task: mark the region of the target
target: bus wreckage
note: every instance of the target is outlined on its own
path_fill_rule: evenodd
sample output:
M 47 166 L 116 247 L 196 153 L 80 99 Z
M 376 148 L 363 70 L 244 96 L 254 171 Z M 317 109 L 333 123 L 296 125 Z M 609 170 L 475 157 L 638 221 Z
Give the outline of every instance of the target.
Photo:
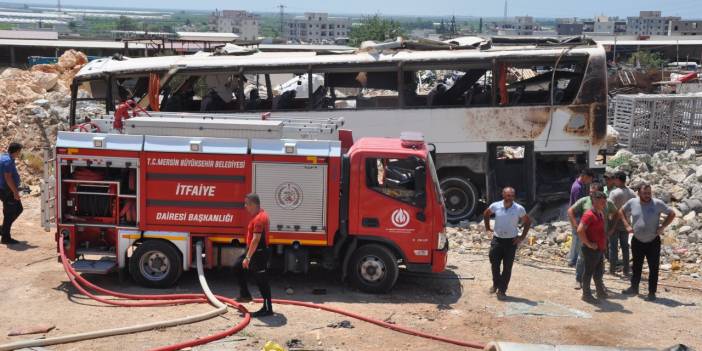
M 199 136 L 225 137 L 217 121 L 241 118 L 259 118 L 264 112 L 276 117 L 321 119 L 341 116 L 355 138 L 399 136 L 402 131 L 418 131 L 423 133 L 434 157 L 449 221 L 456 222 L 470 218 L 480 211 L 480 204 L 498 199 L 501 188 L 509 184 L 517 190 L 517 198 L 529 206 L 565 199 L 574 174 L 583 168 L 604 168 L 595 162 L 604 145 L 607 129 L 607 88 L 605 50 L 589 39 L 577 37 L 564 40 L 536 38 L 461 38 L 445 42 L 399 40 L 387 43 L 365 45 L 353 52 L 267 53 L 225 49 L 214 53 L 144 58 L 106 58 L 92 61 L 77 74 L 72 86 L 71 123 L 85 130 L 124 132 L 133 127 L 128 118 L 136 113 L 151 118 L 151 128 L 168 135 L 186 135 L 177 126 L 156 122 L 195 118 L 204 121 Z M 76 112 L 87 99 L 105 102 L 105 115 L 82 121 L 75 121 Z M 141 121 L 139 128 L 146 131 L 148 122 Z

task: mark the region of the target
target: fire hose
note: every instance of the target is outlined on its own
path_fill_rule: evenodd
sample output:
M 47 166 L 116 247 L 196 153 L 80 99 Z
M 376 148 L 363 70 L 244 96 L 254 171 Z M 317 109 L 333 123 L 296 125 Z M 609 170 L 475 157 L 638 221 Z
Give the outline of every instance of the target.
M 202 264 L 202 245 L 199 241 L 196 245 L 197 270 L 199 281 L 205 294 L 134 295 L 116 292 L 102 288 L 91 283 L 81 276 L 68 264 L 63 245 L 63 235 L 59 235 L 59 248 L 61 261 L 72 284 L 83 294 L 97 301 L 107 304 L 119 306 L 132 307 L 158 306 L 209 302 L 218 308 L 209 312 L 180 319 L 97 331 L 50 338 L 21 341 L 0 345 L 0 351 L 31 347 L 37 347 L 132 333 L 179 325 L 192 323 L 209 319 L 227 312 L 227 308 L 221 301 L 237 309 L 244 314 L 243 320 L 236 325 L 216 334 L 154 349 L 159 351 L 176 350 L 188 347 L 205 344 L 232 335 L 245 328 L 250 323 L 250 315 L 246 308 L 232 299 L 212 294 L 205 279 Z M 421 332 L 333 307 L 312 303 L 290 300 L 272 299 L 275 304 L 299 306 L 335 313 L 379 326 L 402 333 L 451 344 L 476 349 L 484 349 L 486 344 L 453 339 Z M 152 300 L 144 302 L 126 302 L 101 298 L 87 291 L 81 284 L 91 289 L 113 297 L 136 300 Z M 256 303 L 261 303 L 262 299 L 254 299 Z
M 63 245 L 63 236 L 59 236 L 59 246 L 61 261 L 72 284 L 83 294 L 97 301 L 111 305 L 130 307 L 141 307 L 210 302 L 216 309 L 205 313 L 178 319 L 118 328 L 109 329 L 63 336 L 43 339 L 26 340 L 0 345 L 0 350 L 11 350 L 32 347 L 38 347 L 133 333 L 167 327 L 198 322 L 215 317 L 227 312 L 227 307 L 220 301 L 224 301 L 229 305 L 244 313 L 244 319 L 238 324 L 222 332 L 198 339 L 184 342 L 155 349 L 156 350 L 175 350 L 203 344 L 229 336 L 243 329 L 250 322 L 250 316 L 247 310 L 235 301 L 225 297 L 213 295 L 204 277 L 204 270 L 202 264 L 202 246 L 199 242 L 196 246 L 197 254 L 197 272 L 204 294 L 140 295 L 127 294 L 115 292 L 98 287 L 83 278 L 68 264 Z M 137 300 L 158 300 L 140 303 L 109 300 L 96 296 L 86 290 L 81 283 L 92 289 L 111 296 Z

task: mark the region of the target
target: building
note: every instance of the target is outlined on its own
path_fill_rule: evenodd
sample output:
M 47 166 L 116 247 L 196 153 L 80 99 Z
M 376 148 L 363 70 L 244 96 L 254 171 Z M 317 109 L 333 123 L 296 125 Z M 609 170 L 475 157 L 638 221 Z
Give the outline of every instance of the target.
M 285 20 L 283 32 L 283 36 L 286 40 L 310 43 L 334 43 L 337 38 L 347 38 L 350 33 L 352 23 L 350 18 L 346 17 L 329 17 L 327 13 L 311 13 L 306 13 L 302 16 L 297 16 Z
M 533 17 L 529 16 L 516 16 L 515 19 L 516 24 L 515 28 L 519 35 L 533 35 L 534 31 L 538 29 Z
M 588 35 L 626 35 L 627 22 L 617 17 L 597 16 L 592 19 L 583 20 L 582 22 L 583 26 L 582 33 Z
M 531 16 L 518 16 L 499 24 L 494 22 L 489 30 L 490 34 L 504 36 L 529 36 L 534 34 L 534 32 L 540 29 L 538 25 Z
M 627 29 L 626 33 L 629 35 L 645 36 L 658 35 L 671 35 L 671 25 L 673 21 L 681 21 L 680 17 L 671 16 L 661 17 L 661 11 L 640 11 L 640 15 L 637 17 L 628 17 L 627 24 Z
M 239 35 L 239 40 L 246 41 L 256 41 L 259 35 L 259 20 L 257 16 L 246 11 L 232 10 L 227 10 L 219 11 L 217 10 L 211 14 L 208 22 L 210 31 L 213 31 L 223 33 L 233 33 Z
M 602 34 L 613 35 L 622 35 L 626 33 L 627 23 L 625 20 L 621 20 L 617 17 L 599 16 L 594 17 L 593 32 L 602 35 Z
M 556 31 L 557 35 L 569 36 L 572 35 L 582 35 L 584 27 L 584 23 L 578 21 L 577 18 L 557 18 L 556 21 Z
M 702 20 L 672 20 L 670 26 L 670 36 L 695 36 L 697 35 L 702 36 Z

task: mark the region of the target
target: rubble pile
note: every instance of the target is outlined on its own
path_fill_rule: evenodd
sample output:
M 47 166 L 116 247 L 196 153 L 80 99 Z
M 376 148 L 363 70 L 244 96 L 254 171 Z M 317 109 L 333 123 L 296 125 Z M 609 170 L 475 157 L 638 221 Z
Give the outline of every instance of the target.
M 34 193 L 43 168 L 41 148 L 51 146 L 58 131 L 68 129 L 68 124 L 70 101 L 70 87 L 73 77 L 88 61 L 84 53 L 73 50 L 67 50 L 59 59 L 57 64 L 37 65 L 28 70 L 13 68 L 7 68 L 0 75 L 0 127 L 3 137 L 0 141 L 0 150 L 5 151 L 8 144 L 13 141 L 21 142 L 25 146 L 21 162 L 17 163 L 25 185 L 29 185 Z
M 663 151 L 650 155 L 635 155 L 625 150 L 621 150 L 608 160 L 607 171 L 624 171 L 630 175 L 630 187 L 635 189 L 644 182 L 651 184 L 654 196 L 668 203 L 676 213 L 677 217 L 666 230 L 663 239 L 661 262 L 661 270 L 665 272 L 682 273 L 698 279 L 702 273 L 702 158 L 691 149 L 681 153 L 670 151 Z M 518 255 L 554 264 L 565 265 L 571 242 L 571 227 L 568 221 L 557 221 L 549 223 L 537 225 L 530 231 L 530 238 L 520 246 Z M 452 250 L 460 254 L 475 251 L 486 253 L 490 244 L 490 236 L 486 233 L 481 222 L 463 222 L 458 226 L 447 229 Z

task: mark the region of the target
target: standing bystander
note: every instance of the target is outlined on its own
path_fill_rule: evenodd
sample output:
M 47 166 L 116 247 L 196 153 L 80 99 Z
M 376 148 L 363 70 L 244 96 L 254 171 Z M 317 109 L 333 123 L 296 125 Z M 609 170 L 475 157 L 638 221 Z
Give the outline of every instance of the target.
M 675 212 L 661 200 L 653 198 L 650 184 L 642 184 L 638 191 L 639 197 L 629 200 L 619 211 L 620 218 L 629 233 L 633 233 L 631 245 L 633 260 L 631 286 L 622 293 L 632 295 L 638 295 L 644 259 L 647 261 L 649 269 L 647 301 L 654 301 L 656 297 L 660 260 L 661 240 L 664 230 L 675 218 Z M 666 214 L 666 219 L 660 224 L 660 214 Z
M 567 210 L 568 217 L 572 227 L 577 228 L 581 220 L 577 220 L 593 207 L 594 200 L 593 196 L 595 193 L 602 192 L 603 188 L 601 183 L 594 182 L 590 184 L 589 191 L 589 196 L 580 199 Z M 618 219 L 616 206 L 611 201 L 607 200 L 604 212 L 605 218 L 605 231 L 606 235 L 610 235 L 613 230 L 615 220 Z M 582 286 L 582 279 L 584 267 L 583 259 L 579 257 L 576 264 L 576 283 L 575 288 L 579 290 Z
M 591 303 L 597 302 L 592 295 L 590 283 L 594 278 L 598 299 L 602 300 L 607 297 L 606 290 L 603 282 L 604 264 L 603 260 L 606 244 L 605 224 L 606 220 L 605 210 L 607 203 L 607 196 L 601 191 L 596 191 L 591 195 L 593 207 L 583 215 L 577 230 L 579 236 L 582 243 L 581 251 L 581 255 L 584 266 L 582 281 L 582 300 Z
M 585 197 L 588 193 L 588 187 L 594 177 L 593 171 L 589 169 L 583 169 L 579 176 L 571 186 L 569 207 L 571 206 L 581 198 Z M 576 266 L 580 248 L 580 241 L 577 232 L 577 227 L 572 227 L 572 236 L 571 245 L 568 257 L 568 264 L 571 268 Z M 577 218 L 578 222 L 579 218 Z
M 618 246 L 621 247 L 622 254 L 623 276 L 630 276 L 630 265 L 629 242 L 628 238 L 629 234 L 623 223 L 618 216 L 613 233 L 609 238 L 609 261 L 610 265 L 609 270 L 610 274 L 615 275 L 618 258 Z M 613 202 L 619 211 L 629 200 L 636 198 L 636 193 L 626 186 L 627 174 L 621 171 L 614 174 L 614 180 L 616 188 L 612 189 L 609 194 L 609 200 Z
M 0 156 L 0 200 L 3 204 L 3 217 L 1 237 L 1 243 L 10 245 L 20 243 L 11 237 L 11 226 L 23 211 L 23 208 L 19 191 L 20 177 L 15 164 L 16 160 L 20 155 L 22 148 L 21 144 L 14 142 L 8 146 L 7 153 Z
M 484 218 L 485 228 L 488 233 L 492 233 L 492 239 L 489 253 L 489 257 L 491 265 L 493 284 L 490 290 L 491 293 L 496 292 L 498 299 L 505 299 L 510 279 L 512 267 L 518 246 L 526 237 L 530 228 L 531 222 L 523 206 L 515 202 L 515 190 L 510 187 L 505 187 L 502 192 L 503 200 L 491 204 L 484 212 Z M 495 225 L 494 232 L 490 225 L 490 217 L 495 214 Z M 522 234 L 519 236 L 519 223 L 520 219 L 523 225 Z M 500 266 L 502 263 L 502 272 L 500 272 Z

